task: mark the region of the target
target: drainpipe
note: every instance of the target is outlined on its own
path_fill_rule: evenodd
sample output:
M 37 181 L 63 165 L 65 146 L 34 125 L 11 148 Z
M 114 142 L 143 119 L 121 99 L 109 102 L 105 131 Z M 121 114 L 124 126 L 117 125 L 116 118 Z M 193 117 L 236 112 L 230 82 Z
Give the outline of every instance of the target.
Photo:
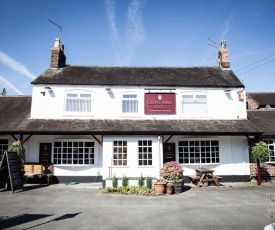
M 158 136 L 158 140 L 159 152 L 159 171 L 161 169 L 162 165 L 162 160 L 163 162 L 162 155 L 162 148 L 160 148 L 164 146 L 161 145 L 161 140 L 162 142 L 161 137 L 162 136 Z
M 244 157 L 244 171 L 246 174 L 246 164 L 247 160 L 246 159 L 245 150 L 251 146 L 248 145 L 244 147 L 243 146 L 242 153 Z M 246 178 L 245 181 L 247 181 Z M 250 170 L 249 173 L 250 175 Z

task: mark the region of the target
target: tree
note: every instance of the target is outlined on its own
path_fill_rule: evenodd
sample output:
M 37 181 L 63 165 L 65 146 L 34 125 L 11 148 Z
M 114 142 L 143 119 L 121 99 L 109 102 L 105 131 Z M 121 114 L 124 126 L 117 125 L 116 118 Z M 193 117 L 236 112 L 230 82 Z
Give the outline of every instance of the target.
M 3 88 L 1 95 L 6 95 L 6 93 L 7 93 L 5 88 Z
M 262 163 L 263 163 L 268 160 L 271 152 L 270 151 L 268 147 L 265 142 L 260 141 L 262 142 L 256 143 L 256 145 L 252 147 L 252 161 L 256 163 L 257 163 L 257 184 L 260 185 L 261 185 L 260 165 Z

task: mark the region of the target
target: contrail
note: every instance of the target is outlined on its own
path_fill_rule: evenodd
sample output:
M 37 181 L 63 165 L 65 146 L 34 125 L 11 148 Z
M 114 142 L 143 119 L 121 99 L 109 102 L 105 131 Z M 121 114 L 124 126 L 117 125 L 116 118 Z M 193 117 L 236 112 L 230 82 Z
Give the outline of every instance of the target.
M 4 86 L 6 86 L 8 88 L 9 88 L 14 91 L 19 95 L 23 95 L 23 93 L 15 86 L 10 82 L 4 78 L 5 77 L 0 76 L 0 82 L 3 82 Z M 0 90 L 2 90 L 1 87 Z M 2 87 L 4 88 L 6 87 Z
M 225 39 L 225 38 L 232 27 L 234 23 L 235 15 L 234 13 L 231 13 L 229 17 L 225 20 L 224 25 L 223 31 L 222 32 L 221 39 Z
M 1 63 L 16 71 L 25 76 L 31 79 L 32 80 L 36 78 L 37 77 L 33 74 L 23 65 L 6 54 L 0 50 L 0 63 Z
M 119 34 L 117 29 L 115 17 L 115 8 L 116 0 L 105 0 L 106 8 L 110 31 L 110 38 L 117 62 L 120 65 L 128 65 L 131 61 L 134 52 L 139 43 L 143 42 L 144 38 L 144 31 L 142 19 L 141 14 L 141 2 L 138 0 L 133 0 L 129 3 L 127 11 L 126 19 L 126 23 L 125 36 L 126 41 L 122 44 L 120 40 Z

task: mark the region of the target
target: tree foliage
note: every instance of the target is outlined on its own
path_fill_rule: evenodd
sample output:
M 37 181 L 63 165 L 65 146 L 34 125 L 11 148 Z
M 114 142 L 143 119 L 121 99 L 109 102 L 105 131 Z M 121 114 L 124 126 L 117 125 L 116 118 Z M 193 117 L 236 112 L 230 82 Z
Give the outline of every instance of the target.
M 253 162 L 257 162 L 258 159 L 261 163 L 262 163 L 268 160 L 270 155 L 270 151 L 268 147 L 265 142 L 260 141 L 262 142 L 257 143 L 256 145 L 252 147 L 252 160 Z

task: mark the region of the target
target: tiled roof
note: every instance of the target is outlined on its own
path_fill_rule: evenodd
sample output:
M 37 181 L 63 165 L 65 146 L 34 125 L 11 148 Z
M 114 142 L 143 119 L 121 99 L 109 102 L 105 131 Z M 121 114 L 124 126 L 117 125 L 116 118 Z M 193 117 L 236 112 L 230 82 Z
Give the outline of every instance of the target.
M 102 134 L 116 135 L 125 134 L 129 135 L 146 134 L 160 135 L 164 134 L 171 135 L 176 134 L 215 135 L 233 135 L 260 134 L 260 129 L 254 125 L 251 121 L 247 120 L 125 120 L 107 120 L 101 119 L 97 120 L 91 119 L 30 119 L 31 97 L 20 97 L 0 96 L 0 134 L 73 134 Z
M 32 82 L 32 84 L 54 84 L 77 85 L 109 85 L 148 86 L 166 86 L 170 87 L 179 86 L 185 86 L 189 87 L 193 86 L 200 87 L 244 87 L 242 83 L 231 70 L 223 70 L 219 67 L 112 67 L 90 66 L 68 66 L 58 69 L 48 69 Z
M 252 99 L 258 104 L 260 105 L 258 106 L 266 106 L 268 104 L 271 106 L 275 106 L 275 92 L 271 93 L 273 92 L 261 92 L 259 93 L 247 93 L 247 97 L 248 96 Z
M 259 110 L 255 110 L 251 111 L 248 111 L 248 116 L 249 120 L 255 124 L 258 128 L 264 131 L 263 135 L 266 136 L 275 136 L 275 110 L 269 110 L 271 111 L 263 110 L 265 111 Z

